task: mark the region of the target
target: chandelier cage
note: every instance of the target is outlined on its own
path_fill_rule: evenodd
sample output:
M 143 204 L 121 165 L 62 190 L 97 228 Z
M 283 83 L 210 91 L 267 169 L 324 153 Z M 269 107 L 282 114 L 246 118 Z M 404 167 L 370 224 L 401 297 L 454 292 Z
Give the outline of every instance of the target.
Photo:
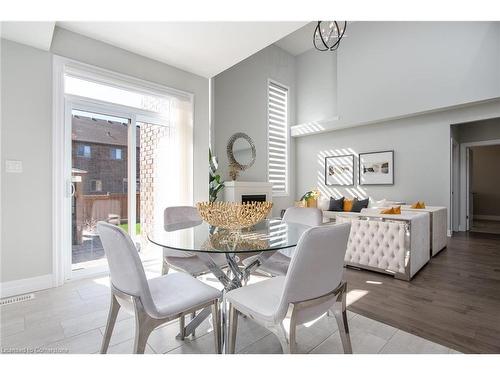
M 317 25 L 314 31 L 313 38 L 313 43 L 315 48 L 320 51 L 333 51 L 337 50 L 344 35 L 346 30 L 347 21 L 342 21 L 344 22 L 342 29 L 339 25 L 339 22 L 335 21 L 318 21 Z M 329 25 L 325 26 L 324 23 L 326 23 L 329 22 Z M 330 41 L 334 41 L 333 45 Z

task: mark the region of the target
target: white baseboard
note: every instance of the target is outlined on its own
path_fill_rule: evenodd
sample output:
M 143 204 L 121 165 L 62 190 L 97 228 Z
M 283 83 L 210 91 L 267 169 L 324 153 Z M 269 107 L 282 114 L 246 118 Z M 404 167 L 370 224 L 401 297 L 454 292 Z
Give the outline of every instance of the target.
M 448 237 L 452 237 L 452 235 L 453 231 L 451 230 L 447 230 L 447 235 Z
M 21 294 L 33 292 L 53 287 L 53 274 L 44 275 L 31 278 L 23 279 L 0 283 L 0 298 L 4 298 Z
M 487 220 L 496 221 L 500 221 L 500 216 L 492 215 L 474 215 L 474 217 L 472 218 L 479 220 Z

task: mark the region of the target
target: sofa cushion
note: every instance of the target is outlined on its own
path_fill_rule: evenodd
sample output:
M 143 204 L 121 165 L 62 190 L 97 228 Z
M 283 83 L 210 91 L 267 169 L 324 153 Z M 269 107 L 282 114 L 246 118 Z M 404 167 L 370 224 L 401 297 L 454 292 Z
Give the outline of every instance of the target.
M 327 210 L 332 211 L 344 211 L 344 197 L 342 197 L 338 199 L 331 197 L 330 200 L 329 209 Z
M 401 206 L 396 206 L 394 207 L 393 207 L 381 210 L 380 213 L 381 214 L 398 215 L 402 214 L 401 213 Z
M 354 202 L 358 199 L 354 198 L 352 199 L 344 199 L 343 207 L 343 211 L 347 212 L 351 212 Z
M 369 203 L 369 198 L 365 198 L 367 199 L 361 200 L 355 199 L 352 207 L 351 212 L 362 212 L 360 211 L 364 208 L 367 208 Z
M 387 199 L 383 199 L 378 201 L 371 199 L 370 198 L 368 207 L 370 208 L 387 207 Z
M 422 201 L 418 201 L 410 206 L 412 207 L 410 208 L 415 209 L 425 209 L 426 207 L 424 202 Z
M 325 211 L 329 209 L 330 199 L 322 196 L 321 196 L 318 198 L 317 207 L 318 208 L 322 210 Z

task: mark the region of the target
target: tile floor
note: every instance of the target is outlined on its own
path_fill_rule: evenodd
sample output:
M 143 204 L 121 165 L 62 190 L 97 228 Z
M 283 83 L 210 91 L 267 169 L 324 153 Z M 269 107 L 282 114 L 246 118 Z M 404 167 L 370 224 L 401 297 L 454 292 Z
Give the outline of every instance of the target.
M 97 277 L 70 282 L 61 287 L 38 292 L 35 299 L 1 307 L 1 339 L 0 344 L 3 353 L 10 352 L 12 348 L 29 351 L 59 353 L 95 353 L 99 351 L 108 312 L 109 296 L 108 277 Z M 459 353 L 451 349 L 362 316 L 348 312 L 352 345 L 354 353 Z M 167 353 L 172 354 L 195 353 L 214 353 L 214 341 L 209 320 L 206 320 L 197 331 L 195 337 L 181 341 L 174 338 L 178 332 L 178 322 L 174 321 L 157 328 L 151 335 L 148 341 L 146 353 Z M 343 353 L 335 318 L 325 316 L 306 327 L 302 325 L 298 330 L 298 352 L 303 353 Z M 236 347 L 237 353 L 281 353 L 281 347 L 275 336 L 249 319 L 240 319 Z M 134 318 L 121 311 L 110 344 L 108 353 L 131 353 L 133 348 Z M 147 271 L 148 277 L 157 276 L 156 267 L 153 267 Z M 213 277 L 206 277 L 204 281 L 217 286 Z

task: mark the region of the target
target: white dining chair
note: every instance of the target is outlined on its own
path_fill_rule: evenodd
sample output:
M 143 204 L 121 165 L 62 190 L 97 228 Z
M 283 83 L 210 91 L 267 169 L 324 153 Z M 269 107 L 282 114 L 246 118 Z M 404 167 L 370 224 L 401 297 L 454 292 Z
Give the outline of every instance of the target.
M 194 277 L 198 277 L 211 272 L 208 266 L 198 257 L 196 253 L 163 248 L 163 252 L 162 275 L 168 274 L 170 268 L 187 273 Z M 164 229 L 169 232 L 196 226 L 201 224 L 203 221 L 196 207 L 188 206 L 174 206 L 168 207 L 164 210 Z M 211 254 L 210 256 L 217 267 L 224 268 L 228 266 L 227 261 L 224 254 Z M 179 337 L 183 340 L 185 337 L 185 318 L 183 317 L 179 320 L 180 330 Z M 191 312 L 191 320 L 195 319 L 196 315 L 196 311 Z M 192 331 L 192 335 L 195 336 L 195 331 Z
M 97 226 L 107 259 L 110 271 L 111 289 L 111 303 L 105 332 L 100 352 L 106 354 L 119 310 L 122 306 L 125 311 L 135 316 L 135 330 L 134 353 L 144 353 L 147 341 L 150 334 L 157 326 L 178 318 L 182 319 L 186 314 L 208 307 L 212 308 L 212 314 L 216 354 L 221 349 L 218 308 L 221 295 L 220 291 L 203 283 L 190 275 L 183 273 L 174 273 L 147 280 L 138 252 L 128 234 L 118 227 L 101 221 Z
M 283 216 L 282 221 L 288 223 L 296 223 L 314 227 L 322 224 L 322 211 L 316 208 L 288 207 Z M 294 249 L 285 249 L 278 251 L 265 261 L 256 271 L 267 276 L 282 276 L 286 275 L 291 260 L 290 256 Z M 258 255 L 255 255 L 242 260 L 242 263 L 247 266 L 254 262 Z
M 179 271 L 185 272 L 195 277 L 211 272 L 207 265 L 193 252 L 188 252 L 164 248 L 163 252 L 164 258 L 162 270 L 162 274 L 167 274 L 170 267 Z M 164 227 L 166 231 L 174 231 L 183 228 L 192 227 L 201 224 L 203 220 L 199 214 L 196 207 L 188 206 L 175 206 L 164 209 Z M 215 254 L 211 256 L 215 264 L 219 267 L 227 267 L 227 262 L 224 254 Z
M 228 351 L 234 354 L 238 319 L 240 313 L 252 319 L 272 332 L 278 337 L 284 353 L 296 353 L 296 326 L 312 321 L 330 311 L 335 315 L 338 325 L 344 353 L 352 353 L 346 310 L 346 299 L 347 285 L 343 278 L 343 271 L 344 261 L 350 229 L 350 223 L 309 228 L 301 237 L 294 252 L 287 275 L 275 277 L 230 291 L 223 297 L 229 309 Z

